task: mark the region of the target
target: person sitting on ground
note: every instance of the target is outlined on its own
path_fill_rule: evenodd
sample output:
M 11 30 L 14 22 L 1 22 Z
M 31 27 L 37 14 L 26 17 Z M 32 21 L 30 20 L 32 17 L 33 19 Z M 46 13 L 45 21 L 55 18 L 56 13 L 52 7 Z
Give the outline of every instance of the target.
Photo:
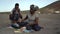
M 9 18 L 12 22 L 11 26 L 14 28 L 18 29 L 22 29 L 23 30 L 22 28 L 26 26 L 27 24 L 27 22 L 20 21 L 22 20 L 22 16 L 19 8 L 19 4 L 17 2 L 15 5 L 15 8 L 14 8 L 9 16 Z
M 20 26 L 16 23 L 19 22 L 21 22 L 22 16 L 19 8 L 19 4 L 17 3 L 16 2 L 15 6 L 12 11 L 10 15 L 9 14 L 9 18 L 12 22 L 11 26 L 15 28 L 18 28 Z
M 33 5 L 31 5 L 30 8 L 30 10 L 26 17 L 26 19 L 25 17 L 22 21 L 28 22 L 27 26 L 26 27 L 27 30 L 31 30 L 38 31 L 42 28 L 38 25 L 39 17 L 39 15 L 35 12 L 39 9 L 35 9 L 38 8 Z

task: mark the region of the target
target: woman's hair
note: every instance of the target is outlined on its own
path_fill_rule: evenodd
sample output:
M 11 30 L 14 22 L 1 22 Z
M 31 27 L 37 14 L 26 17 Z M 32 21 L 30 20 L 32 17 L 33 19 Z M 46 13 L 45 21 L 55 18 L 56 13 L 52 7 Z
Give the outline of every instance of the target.
M 17 4 L 16 2 L 15 6 L 19 6 L 18 2 Z

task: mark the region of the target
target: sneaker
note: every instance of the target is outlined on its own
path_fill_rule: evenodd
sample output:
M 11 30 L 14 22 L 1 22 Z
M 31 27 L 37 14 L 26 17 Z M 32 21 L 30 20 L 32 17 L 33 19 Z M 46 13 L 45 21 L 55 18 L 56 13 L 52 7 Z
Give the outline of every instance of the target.
M 33 30 L 24 30 L 24 32 L 28 33 L 33 32 Z
M 15 30 L 17 31 L 13 31 L 16 33 L 23 33 L 19 30 Z
M 8 28 L 12 29 L 14 28 L 10 26 Z
M 23 32 L 19 29 L 17 29 L 13 32 L 17 33 L 21 33 Z

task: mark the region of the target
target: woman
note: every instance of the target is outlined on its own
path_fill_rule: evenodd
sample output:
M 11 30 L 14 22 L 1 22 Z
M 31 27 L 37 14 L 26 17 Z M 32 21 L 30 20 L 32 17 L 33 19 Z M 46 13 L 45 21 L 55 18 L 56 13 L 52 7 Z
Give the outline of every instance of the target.
M 22 16 L 20 12 L 19 5 L 17 2 L 15 5 L 15 7 L 12 11 L 12 12 L 9 17 L 10 17 L 11 22 L 12 20 L 12 25 L 10 25 L 14 28 L 19 29 L 27 25 L 27 22 L 20 21 L 22 20 Z
M 20 26 L 16 23 L 19 22 L 20 24 L 22 17 L 22 16 L 20 12 L 19 5 L 20 4 L 16 3 L 14 8 L 11 13 L 9 17 L 12 22 L 12 25 L 11 26 L 15 28 L 18 28 Z
M 21 21 L 27 20 L 28 23 L 26 27 L 28 31 L 29 30 L 33 30 L 38 31 L 42 28 L 38 25 L 39 17 L 40 16 L 36 13 L 37 9 L 35 8 L 38 8 L 33 5 L 30 6 L 30 12 L 27 14 L 26 18 L 25 18 Z

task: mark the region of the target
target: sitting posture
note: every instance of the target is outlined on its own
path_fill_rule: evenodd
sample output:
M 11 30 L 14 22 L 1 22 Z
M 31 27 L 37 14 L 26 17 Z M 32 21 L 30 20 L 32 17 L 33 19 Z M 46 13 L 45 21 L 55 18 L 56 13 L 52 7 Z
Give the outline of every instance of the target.
M 16 29 L 21 29 L 27 25 L 27 22 L 20 21 L 22 20 L 22 16 L 19 8 L 19 4 L 17 2 L 15 5 L 15 8 L 14 8 L 9 16 L 9 20 L 10 19 L 12 23 L 11 24 L 12 27 Z
M 10 19 L 12 23 L 11 26 L 15 28 L 18 28 L 19 26 L 17 23 L 19 22 L 20 24 L 22 17 L 22 16 L 20 12 L 19 5 L 17 2 L 15 5 L 15 8 L 14 8 L 9 16 L 9 20 Z
M 25 17 L 22 21 L 28 22 L 27 26 L 26 24 L 26 29 L 29 30 L 39 31 L 41 28 L 38 24 L 39 18 L 39 16 L 36 12 L 38 9 L 39 8 L 33 5 L 31 5 L 30 8 L 30 10 L 26 17 L 26 19 Z

